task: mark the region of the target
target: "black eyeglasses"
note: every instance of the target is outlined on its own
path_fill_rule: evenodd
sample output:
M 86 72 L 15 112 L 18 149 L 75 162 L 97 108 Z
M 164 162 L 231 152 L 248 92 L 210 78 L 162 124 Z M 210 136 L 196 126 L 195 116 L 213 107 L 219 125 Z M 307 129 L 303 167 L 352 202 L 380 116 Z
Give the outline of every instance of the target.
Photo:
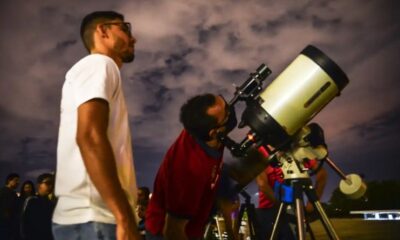
M 130 35 L 131 35 L 132 28 L 131 27 L 131 23 L 127 22 L 107 22 L 109 23 L 104 23 L 101 25 L 115 25 L 119 26 L 122 31 Z

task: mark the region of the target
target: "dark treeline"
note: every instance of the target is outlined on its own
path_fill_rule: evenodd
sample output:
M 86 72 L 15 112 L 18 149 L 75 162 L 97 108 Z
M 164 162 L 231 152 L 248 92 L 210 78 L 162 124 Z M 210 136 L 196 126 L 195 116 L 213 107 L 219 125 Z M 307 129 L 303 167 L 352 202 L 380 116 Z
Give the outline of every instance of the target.
M 400 181 L 390 180 L 385 181 L 373 181 L 367 182 L 367 191 L 363 197 L 355 200 L 349 199 L 337 188 L 333 192 L 329 203 L 325 205 L 328 215 L 335 217 L 346 217 L 350 215 L 350 211 L 363 210 L 387 210 L 400 209 Z

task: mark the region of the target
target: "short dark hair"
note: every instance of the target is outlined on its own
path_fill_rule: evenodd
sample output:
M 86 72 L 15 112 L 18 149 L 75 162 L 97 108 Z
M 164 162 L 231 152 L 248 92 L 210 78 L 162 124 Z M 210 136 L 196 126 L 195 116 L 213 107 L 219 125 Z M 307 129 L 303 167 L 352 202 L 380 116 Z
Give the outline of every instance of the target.
M 50 173 L 44 173 L 40 175 L 39 175 L 37 179 L 37 183 L 40 183 L 47 179 L 49 179 L 50 182 L 48 182 L 52 185 L 54 185 L 54 175 Z
M 205 94 L 195 96 L 190 99 L 181 107 L 180 114 L 180 120 L 186 130 L 195 137 L 201 140 L 206 141 L 210 139 L 209 132 L 212 129 L 216 127 L 218 122 L 216 118 L 207 114 L 207 110 L 216 103 L 216 97 L 212 94 L 207 93 Z
M 15 178 L 20 178 L 20 176 L 16 173 L 10 173 L 6 178 L 5 184 L 6 183 L 7 184 L 12 180 Z
M 80 35 L 84 45 L 86 49 L 90 52 L 94 45 L 93 37 L 93 33 L 97 24 L 117 19 L 124 21 L 124 17 L 122 14 L 112 11 L 95 11 L 85 16 L 82 21 L 80 31 Z
M 150 191 L 148 187 L 144 186 L 137 188 L 142 191 L 144 193 L 145 197 L 145 199 L 146 199 L 148 200 L 150 195 Z

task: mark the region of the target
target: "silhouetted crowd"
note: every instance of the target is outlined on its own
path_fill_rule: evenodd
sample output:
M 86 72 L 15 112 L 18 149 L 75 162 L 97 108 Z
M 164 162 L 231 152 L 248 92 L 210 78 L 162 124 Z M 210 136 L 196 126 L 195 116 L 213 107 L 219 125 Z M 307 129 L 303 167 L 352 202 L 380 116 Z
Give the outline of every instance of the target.
M 54 208 L 57 200 L 54 194 L 54 174 L 50 173 L 44 173 L 39 175 L 36 180 L 36 187 L 32 180 L 27 180 L 22 183 L 21 187 L 18 192 L 18 187 L 20 184 L 20 176 L 16 173 L 11 173 L 6 177 L 4 186 L 0 190 L 0 240 L 53 240 L 52 229 L 51 230 L 52 221 L 51 221 Z M 145 213 L 149 199 L 150 192 L 148 187 L 140 187 L 138 191 L 136 212 L 140 220 L 138 223 L 138 228 L 142 235 L 145 235 L 144 221 L 145 219 Z
M 1 239 L 8 240 L 36 240 L 40 239 L 42 240 L 53 239 L 51 229 L 51 220 L 56 201 L 53 193 L 54 185 L 54 175 L 50 173 L 43 173 L 37 177 L 36 188 L 33 182 L 29 180 L 24 181 L 18 193 L 18 189 L 20 178 L 18 174 L 13 173 L 6 176 L 5 184 L 0 190 L 0 233 Z

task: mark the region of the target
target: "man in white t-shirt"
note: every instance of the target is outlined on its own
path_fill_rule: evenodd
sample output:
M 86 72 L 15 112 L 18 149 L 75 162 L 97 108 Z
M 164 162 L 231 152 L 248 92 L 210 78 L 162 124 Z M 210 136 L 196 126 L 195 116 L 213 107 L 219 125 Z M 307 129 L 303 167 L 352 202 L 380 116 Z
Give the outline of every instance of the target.
M 57 153 L 57 166 L 55 192 L 58 197 L 58 201 L 53 216 L 53 234 L 57 240 L 92 239 L 140 239 L 138 232 L 134 212 L 136 199 L 136 179 L 132 153 L 128 114 L 123 93 L 120 72 L 123 63 L 133 62 L 134 56 L 134 45 L 136 40 L 131 34 L 130 24 L 124 21 L 124 16 L 116 12 L 107 11 L 91 13 L 84 18 L 81 25 L 81 35 L 84 45 L 90 54 L 79 61 L 68 71 L 62 91 L 61 112 Z

